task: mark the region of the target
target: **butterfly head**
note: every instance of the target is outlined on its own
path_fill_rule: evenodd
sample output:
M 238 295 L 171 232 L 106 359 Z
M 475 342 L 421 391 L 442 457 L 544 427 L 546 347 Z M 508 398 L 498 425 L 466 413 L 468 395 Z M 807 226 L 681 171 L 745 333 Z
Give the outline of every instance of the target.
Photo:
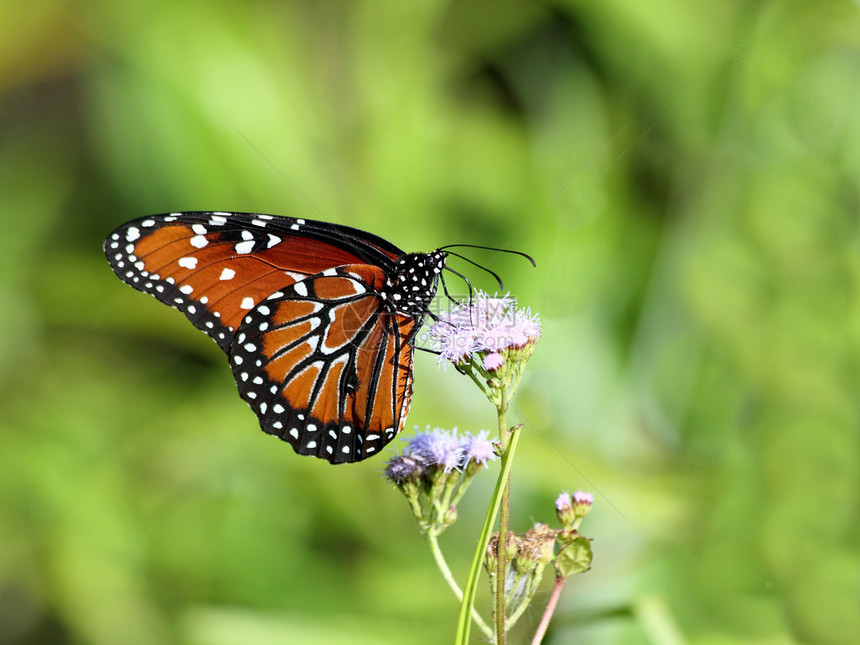
M 388 301 L 393 303 L 396 311 L 410 315 L 419 315 L 426 312 L 435 295 L 440 274 L 445 265 L 446 252 L 438 250 L 430 253 L 417 253 L 405 255 L 398 259 L 385 296 Z

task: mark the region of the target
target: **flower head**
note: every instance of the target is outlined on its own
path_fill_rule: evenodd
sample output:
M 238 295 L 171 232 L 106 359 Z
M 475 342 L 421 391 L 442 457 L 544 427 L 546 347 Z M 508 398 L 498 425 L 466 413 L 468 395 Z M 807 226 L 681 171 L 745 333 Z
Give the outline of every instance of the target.
M 395 484 L 400 485 L 408 481 L 415 481 L 421 478 L 426 470 L 424 465 L 419 461 L 407 455 L 399 455 L 394 457 L 386 463 L 384 474 L 387 479 Z
M 455 433 L 436 428 L 424 432 L 417 432 L 414 438 L 409 443 L 405 450 L 406 454 L 421 462 L 428 467 L 439 466 L 446 472 L 462 468 L 464 450 L 459 439 Z
M 576 491 L 572 497 L 574 511 L 579 519 L 588 514 L 591 508 L 594 499 L 591 493 L 580 491 Z
M 500 368 L 504 363 L 504 358 L 502 354 L 497 352 L 492 352 L 483 357 L 483 366 L 486 371 L 492 372 Z
M 497 459 L 495 442 L 488 438 L 488 432 L 458 434 L 456 429 L 450 430 L 428 427 L 423 431 L 416 430 L 415 435 L 409 440 L 401 455 L 396 455 L 387 462 L 384 474 L 406 497 L 423 533 L 427 535 L 438 535 L 457 519 L 457 504 L 474 476 L 485 467 L 488 461 Z
M 466 463 L 473 462 L 481 466 L 486 466 L 487 462 L 498 459 L 496 451 L 497 442 L 488 439 L 489 431 L 483 430 L 476 435 L 469 433 L 461 437 L 460 441 L 463 449 L 464 460 Z
M 521 348 L 541 337 L 539 317 L 528 309 L 517 309 L 515 299 L 508 294 L 501 296 L 491 296 L 479 290 L 469 301 L 454 306 L 449 312 L 441 314 L 429 332 L 429 337 L 437 346 L 440 352 L 440 361 L 445 360 L 457 364 L 470 360 L 473 354 L 499 354 L 509 348 Z M 491 364 L 501 365 L 497 359 L 492 359 Z

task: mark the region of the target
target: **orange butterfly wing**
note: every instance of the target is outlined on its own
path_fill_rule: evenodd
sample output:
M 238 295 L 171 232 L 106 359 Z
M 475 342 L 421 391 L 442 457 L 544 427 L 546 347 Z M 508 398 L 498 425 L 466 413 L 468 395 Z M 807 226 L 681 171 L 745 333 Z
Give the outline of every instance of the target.
M 401 251 L 381 238 L 349 227 L 294 218 L 257 214 L 205 212 L 189 212 L 140 218 L 117 229 L 105 242 L 105 252 L 115 273 L 134 288 L 149 293 L 167 305 L 181 310 L 195 326 L 208 333 L 226 352 L 243 317 L 268 296 L 293 283 L 332 267 L 354 263 L 378 264 L 402 255 Z
M 231 364 L 241 395 L 257 415 L 263 430 L 290 443 L 299 454 L 312 455 L 337 463 L 359 461 L 376 453 L 402 429 L 412 397 L 412 338 L 417 322 L 414 317 L 395 312 L 379 295 L 387 277 L 380 268 L 368 265 L 348 265 L 328 270 L 286 287 L 281 295 L 269 299 L 244 316 L 229 352 Z

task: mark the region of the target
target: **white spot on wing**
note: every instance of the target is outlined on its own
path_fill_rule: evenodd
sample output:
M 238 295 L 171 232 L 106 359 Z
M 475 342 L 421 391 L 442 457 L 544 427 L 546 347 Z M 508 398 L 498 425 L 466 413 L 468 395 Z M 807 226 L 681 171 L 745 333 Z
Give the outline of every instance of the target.
M 269 234 L 269 240 L 267 244 L 267 248 L 271 248 L 276 245 L 280 243 L 282 241 L 281 238 L 275 235 Z
M 196 235 L 190 239 L 190 244 L 197 248 L 203 248 L 208 244 L 208 240 L 204 236 L 200 235 Z
M 245 297 L 242 301 L 239 308 L 251 310 L 254 306 L 254 302 L 252 298 L 250 297 Z
M 138 228 L 134 227 L 130 227 L 126 233 L 126 239 L 130 242 L 135 240 L 140 237 L 140 233 Z
M 195 269 L 198 263 L 198 259 L 194 257 L 188 256 L 190 257 L 183 257 L 178 260 L 179 266 L 190 269 Z
M 141 222 L 141 226 L 146 227 L 151 227 L 155 224 L 155 220 L 151 219 L 148 219 Z
M 195 224 L 191 227 L 193 232 L 199 235 L 206 235 L 208 231 L 207 231 L 206 227 L 200 224 Z
M 254 240 L 248 240 L 235 244 L 235 251 L 240 254 L 247 254 L 252 252 L 254 244 Z
M 232 279 L 235 275 L 235 271 L 228 268 L 224 268 L 220 274 L 219 279 L 223 281 Z
M 299 282 L 294 285 L 294 289 L 297 294 L 304 297 L 308 295 L 307 287 L 303 282 Z
M 190 285 L 186 284 L 186 285 L 181 286 L 179 290 L 183 293 L 186 294 L 191 294 L 193 291 L 193 287 Z

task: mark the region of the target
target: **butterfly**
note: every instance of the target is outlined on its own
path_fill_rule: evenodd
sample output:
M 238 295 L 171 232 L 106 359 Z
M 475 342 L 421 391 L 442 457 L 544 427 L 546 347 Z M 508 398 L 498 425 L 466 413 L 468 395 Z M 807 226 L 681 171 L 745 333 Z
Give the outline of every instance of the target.
M 143 217 L 122 225 L 108 237 L 103 247 L 113 270 L 122 281 L 179 310 L 226 352 L 241 396 L 255 412 L 263 430 L 288 442 L 298 453 L 322 458 L 332 463 L 358 462 L 378 452 L 402 429 L 412 398 L 414 340 L 434 296 L 448 254 L 443 248 L 429 253 L 405 253 L 379 236 L 346 226 L 291 217 L 231 212 L 184 212 Z

